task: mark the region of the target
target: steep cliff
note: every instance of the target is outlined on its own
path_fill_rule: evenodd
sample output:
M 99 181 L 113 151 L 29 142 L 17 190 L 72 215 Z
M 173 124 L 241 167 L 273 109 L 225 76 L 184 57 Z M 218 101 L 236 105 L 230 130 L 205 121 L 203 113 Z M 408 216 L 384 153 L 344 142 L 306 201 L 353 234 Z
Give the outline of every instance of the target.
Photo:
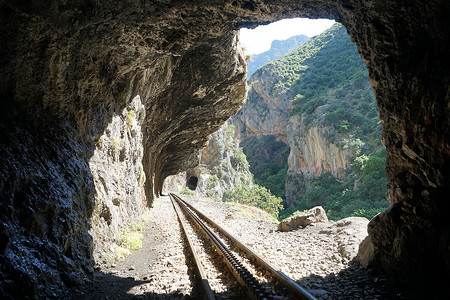
M 135 96 L 127 105 L 121 114 L 115 115 L 107 126 L 103 134 L 96 139 L 96 146 L 89 164 L 95 187 L 94 206 L 91 219 L 91 228 L 89 232 L 95 242 L 93 251 L 95 261 L 99 262 L 115 260 L 117 247 L 121 239 L 121 233 L 139 222 L 140 218 L 147 207 L 145 195 L 143 187 L 146 181 L 146 176 L 142 165 L 143 153 L 143 137 L 142 126 L 146 112 L 140 96 Z
M 365 159 L 373 152 L 381 148 L 380 138 L 381 128 L 378 123 L 376 105 L 367 77 L 367 71 L 348 35 L 342 25 L 335 26 L 307 42 L 291 53 L 259 69 L 251 78 L 249 82 L 250 89 L 247 102 L 238 114 L 233 119 L 238 126 L 238 134 L 241 138 L 244 149 L 248 155 L 252 147 L 248 141 L 250 136 L 274 135 L 279 139 L 288 143 L 290 150 L 288 168 L 285 172 L 285 197 L 287 206 L 307 209 L 302 203 L 303 196 L 310 187 L 312 180 L 328 172 L 341 181 L 345 181 L 349 175 L 358 179 L 358 174 L 351 173 L 351 166 L 356 158 Z M 272 147 L 273 141 L 268 140 L 266 145 L 260 144 L 257 150 L 262 153 Z M 248 160 L 252 163 L 259 163 L 264 168 L 269 168 L 269 162 L 264 160 L 256 161 Z M 260 172 L 255 172 L 255 178 L 262 180 Z M 257 153 L 251 153 L 252 157 L 257 157 Z M 251 170 L 257 170 L 251 165 Z
M 249 80 L 249 91 L 245 106 L 231 119 L 236 128 L 236 134 L 238 139 L 242 141 L 249 136 L 274 135 L 280 140 L 287 142 L 287 138 L 286 129 L 288 117 L 288 112 L 291 106 L 292 100 L 287 91 L 274 85 L 273 81 L 272 70 L 277 68 L 272 64 L 268 64 L 257 71 Z
M 368 158 L 375 152 L 382 148 L 380 139 L 381 129 L 374 96 L 368 81 L 367 71 L 354 45 L 350 42 L 350 38 L 341 25 L 335 25 L 303 48 L 293 52 L 291 57 L 287 56 L 283 61 L 301 65 L 299 69 L 305 68 L 296 78 L 287 84 L 294 98 L 287 129 L 289 142 L 291 149 L 289 160 L 288 179 L 286 183 L 287 202 L 292 205 L 295 201 L 304 202 L 302 198 L 305 192 L 309 189 L 312 179 L 318 177 L 327 172 L 331 173 L 334 177 L 343 182 L 353 178 L 350 190 L 357 191 L 360 174 Z M 369 197 L 368 201 L 381 202 L 388 191 L 381 185 L 380 195 Z M 387 202 L 380 207 L 387 208 Z M 299 188 L 295 185 L 301 181 Z
M 353 149 L 340 147 L 330 141 L 328 137 L 333 130 L 320 124 L 307 128 L 302 120 L 302 116 L 292 116 L 289 120 L 287 131 L 289 143 L 291 149 L 288 161 L 289 171 L 291 175 L 296 173 L 302 176 L 306 183 L 310 180 L 328 172 L 337 178 L 342 179 L 346 176 L 346 172 L 350 167 L 351 158 L 354 154 Z M 286 188 L 289 194 L 294 187 L 288 185 Z
M 245 156 L 239 146 L 239 142 L 234 138 L 235 127 L 227 122 L 216 132 L 212 134 L 207 146 L 200 152 L 200 163 L 198 168 L 198 183 L 197 190 L 199 194 L 210 197 L 215 199 L 222 200 L 226 191 L 236 186 L 243 185 L 249 185 L 253 184 L 253 179 L 249 170 L 249 166 Z M 190 169 L 187 174 L 194 173 Z

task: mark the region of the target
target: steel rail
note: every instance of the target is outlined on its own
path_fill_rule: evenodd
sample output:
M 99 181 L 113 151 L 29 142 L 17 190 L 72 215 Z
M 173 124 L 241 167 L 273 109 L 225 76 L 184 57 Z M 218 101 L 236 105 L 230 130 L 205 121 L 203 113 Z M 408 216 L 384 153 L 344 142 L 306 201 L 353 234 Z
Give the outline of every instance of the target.
M 234 245 L 236 246 L 249 256 L 249 257 L 255 261 L 253 262 L 264 269 L 268 270 L 274 278 L 288 288 L 293 295 L 298 299 L 311 300 L 317 300 L 314 296 L 309 293 L 306 289 L 302 287 L 289 277 L 281 271 L 276 269 L 273 265 L 263 259 L 255 252 L 249 248 L 245 245 L 223 228 L 217 224 L 194 207 L 190 204 L 184 200 L 177 196 L 177 198 L 181 201 L 199 216 L 216 229 L 232 241 L 233 241 Z
M 170 195 L 179 203 L 181 208 L 187 213 L 198 226 L 202 228 L 208 238 L 211 240 L 217 251 L 222 256 L 223 260 L 228 267 L 235 278 L 241 285 L 247 288 L 247 292 L 251 299 L 257 300 L 270 299 L 274 299 L 274 296 L 269 294 L 265 289 L 243 265 L 228 248 L 223 243 L 187 206 L 181 198 L 174 194 Z
M 189 248 L 194 258 L 198 274 L 200 275 L 200 277 L 205 294 L 208 300 L 215 300 L 215 297 L 213 292 L 209 284 L 209 282 L 205 272 L 201 264 L 199 256 L 196 250 L 195 249 L 193 244 L 187 233 L 186 227 L 184 222 L 181 217 L 181 213 L 175 203 L 175 201 L 171 195 L 169 195 L 178 218 L 179 222 L 180 223 L 189 246 Z

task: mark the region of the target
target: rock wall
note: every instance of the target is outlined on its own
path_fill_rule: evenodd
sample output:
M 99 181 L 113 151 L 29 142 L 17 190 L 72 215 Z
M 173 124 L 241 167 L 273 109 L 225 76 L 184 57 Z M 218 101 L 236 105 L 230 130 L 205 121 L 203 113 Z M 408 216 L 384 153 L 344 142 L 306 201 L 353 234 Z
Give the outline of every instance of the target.
M 155 194 L 161 191 L 163 178 L 196 165 L 198 150 L 205 145 L 209 134 L 218 129 L 229 116 L 237 111 L 245 96 L 245 61 L 232 25 L 223 26 L 223 21 L 212 24 L 210 10 L 203 11 L 204 19 L 195 13 L 197 6 L 167 6 L 163 4 L 148 5 L 130 2 L 68 2 L 64 5 L 54 1 L 45 6 L 35 3 L 29 6 L 3 0 L 0 5 L 2 33 L 0 89 L 1 135 L 0 154 L 2 162 L 1 191 L 1 212 L 0 289 L 4 296 L 46 298 L 61 295 L 71 287 L 78 285 L 92 272 L 94 264 L 110 260 L 120 240 L 120 233 L 138 221 Z M 181 12 L 192 11 L 181 20 Z
M 438 287 L 433 293 L 448 293 L 439 288 L 439 284 L 447 281 L 450 276 L 450 262 L 449 241 L 450 226 L 447 215 L 450 205 L 447 197 L 450 187 L 450 153 L 449 149 L 450 121 L 449 111 L 450 79 L 449 68 L 450 62 L 444 45 L 449 42 L 448 28 L 450 20 L 442 15 L 450 12 L 450 5 L 444 1 L 429 2 L 415 1 L 406 8 L 400 3 L 381 4 L 381 2 L 368 3 L 355 9 L 355 15 L 344 14 L 345 24 L 359 48 L 360 52 L 368 67 L 371 82 L 376 95 L 383 128 L 382 140 L 387 150 L 387 163 L 386 170 L 390 192 L 388 199 L 393 205 L 391 209 L 375 217 L 368 226 L 369 237 L 367 242 L 371 244 L 362 263 L 366 266 L 383 270 L 391 275 L 402 279 L 417 280 L 416 276 L 425 278 L 425 285 L 435 282 Z M 366 22 L 365 26 L 356 25 L 358 21 L 362 24 Z
M 92 213 L 90 234 L 94 241 L 94 261 L 99 262 L 109 262 L 115 260 L 115 250 L 121 239 L 121 233 L 139 222 L 141 216 L 147 207 L 144 189 L 146 178 L 142 163 L 143 153 L 143 134 L 141 125 L 145 117 L 145 109 L 140 96 L 136 96 L 128 104 L 121 114 L 114 116 L 102 135 L 97 139 L 94 152 L 89 162 L 91 173 L 93 177 L 95 191 L 94 202 L 94 209 Z
M 320 125 L 316 125 L 308 128 L 304 125 L 302 116 L 292 116 L 289 120 L 286 130 L 287 132 L 289 145 L 291 150 L 288 159 L 288 172 L 285 186 L 286 196 L 286 202 L 290 206 L 309 188 L 311 179 L 315 178 L 327 172 L 331 173 L 335 177 L 342 180 L 345 176 L 346 171 L 350 168 L 351 157 L 355 154 L 353 149 L 339 147 L 330 141 L 327 137 L 335 129 Z
M 187 177 L 186 172 L 182 172 L 180 173 L 175 175 L 171 175 L 167 177 L 164 181 L 163 188 L 163 194 L 167 194 L 171 192 L 179 193 L 180 192 L 184 189 L 186 188 Z
M 0 200 L 0 290 L 3 298 L 20 298 L 28 297 L 47 298 L 59 296 L 69 288 L 83 283 L 86 275 L 93 272 L 93 237 L 88 234 L 91 227 L 90 218 L 94 210 L 95 187 L 91 169 L 88 161 L 81 158 L 87 153 L 92 153 L 93 147 L 86 144 L 70 124 L 63 122 L 57 123 L 50 121 L 46 124 L 41 123 L 39 129 L 29 124 L 20 115 L 14 114 L 10 120 L 2 110 L 0 119 L 9 121 L 1 124 L 0 163 Z
M 201 151 L 200 158 L 200 165 L 194 170 L 188 170 L 187 174 L 192 173 L 198 176 L 198 184 L 196 189 L 197 193 L 218 200 L 223 200 L 225 196 L 226 191 L 240 185 L 249 185 L 253 184 L 252 175 L 249 170 L 249 166 L 244 154 L 239 146 L 239 142 L 234 137 L 235 130 L 234 126 L 226 122 L 219 130 L 212 134 L 207 146 Z M 189 179 L 187 175 L 186 179 Z
M 279 79 L 273 77 L 272 70 L 278 66 L 270 64 L 265 66 L 252 75 L 249 81 L 249 91 L 246 103 L 240 111 L 231 119 L 236 128 L 236 135 L 239 140 L 242 140 L 249 136 L 276 135 L 277 139 L 281 140 L 287 143 L 287 138 L 286 129 L 288 118 L 288 112 L 291 107 L 292 99 L 287 90 L 281 87 L 274 89 L 274 80 Z
M 345 171 L 350 167 L 350 159 L 353 154 L 353 150 L 340 148 L 334 144 L 327 140 L 326 136 L 330 129 L 325 127 L 312 127 L 305 130 L 305 126 L 301 121 L 301 117 L 296 116 L 291 119 L 287 130 L 288 134 L 289 143 L 291 150 L 288 160 L 289 170 L 298 173 L 302 173 L 305 179 L 311 179 L 329 171 L 335 177 L 341 179 L 345 176 Z
M 7 0 L 0 3 L 1 45 L 0 49 L 1 173 L 1 290 L 3 295 L 39 297 L 54 297 L 85 279 L 92 266 L 92 237 L 88 234 L 97 193 L 89 163 L 94 154 L 95 145 L 115 116 L 121 115 L 132 99 L 139 95 L 146 111 L 143 127 L 143 168 L 147 178 L 144 188 L 148 202 L 161 189 L 165 177 L 195 165 L 196 152 L 205 145 L 208 135 L 219 128 L 228 117 L 237 111 L 245 94 L 245 63 L 238 46 L 234 30 L 292 17 L 333 18 L 345 25 L 368 67 L 372 85 L 376 94 L 383 126 L 383 139 L 387 149 L 387 171 L 392 209 L 373 219 L 369 226 L 369 258 L 364 264 L 400 278 L 414 280 L 439 276 L 450 277 L 448 198 L 450 186 L 450 119 L 449 115 L 450 61 L 448 56 L 450 9 L 449 1 L 382 1 L 374 0 L 232 1 L 156 2 L 138 1 L 36 1 L 28 2 Z

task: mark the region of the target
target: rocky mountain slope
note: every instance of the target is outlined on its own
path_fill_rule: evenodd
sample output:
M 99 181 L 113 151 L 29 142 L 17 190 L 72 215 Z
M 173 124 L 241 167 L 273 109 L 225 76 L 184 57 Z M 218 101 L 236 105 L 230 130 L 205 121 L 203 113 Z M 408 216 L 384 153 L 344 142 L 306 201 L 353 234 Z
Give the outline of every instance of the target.
M 312 196 L 305 193 L 311 189 L 311 183 L 319 181 L 322 175 L 329 173 L 342 184 L 341 189 L 356 193 L 360 192 L 361 174 L 370 156 L 382 148 L 380 140 L 381 130 L 374 96 L 368 81 L 368 75 L 365 67 L 343 26 L 337 24 L 280 59 L 267 64 L 255 72 L 249 81 L 250 90 L 246 104 L 233 119 L 246 154 L 257 157 L 250 149 L 269 149 L 273 147 L 274 140 L 262 142 L 264 136 L 273 136 L 289 145 L 289 156 L 287 160 L 287 172 L 282 164 L 272 171 L 274 178 L 264 179 L 271 186 L 270 179 L 282 179 L 285 183 L 284 195 L 288 207 L 308 210 Z M 378 185 L 383 191 L 366 200 L 377 203 L 361 204 L 361 209 L 370 209 L 374 207 L 387 207 L 387 200 L 382 203 L 386 192 L 386 178 L 382 175 Z M 248 159 L 255 164 L 260 164 L 260 168 L 270 168 L 269 162 Z M 345 211 L 350 215 L 358 209 L 357 204 Z M 337 206 L 324 205 L 330 210 L 341 210 Z M 256 180 L 262 180 L 260 172 L 255 175 Z M 349 201 L 341 199 L 342 205 Z M 344 216 L 336 213 L 335 217 Z M 362 181 L 362 189 L 366 183 Z
M 383 141 L 387 149 L 386 166 L 392 208 L 371 220 L 361 261 L 366 266 L 406 280 L 431 283 L 437 282 L 436 287 L 446 287 L 450 273 L 448 249 L 449 239 L 448 196 L 450 189 L 450 123 L 449 112 L 450 78 L 448 1 L 303 0 L 255 1 L 240 0 L 226 1 L 91 1 L 0 1 L 0 166 L 0 292 L 4 298 L 59 298 L 69 288 L 91 278 L 95 254 L 93 248 L 104 236 L 89 233 L 97 225 L 112 245 L 120 242 L 113 239 L 118 230 L 129 230 L 129 221 L 120 229 L 113 220 L 108 225 L 109 213 L 117 217 L 116 204 L 121 215 L 137 216 L 144 208 L 131 212 L 139 205 L 148 206 L 161 190 L 166 177 L 198 164 L 198 152 L 206 144 L 208 136 L 219 128 L 241 105 L 246 93 L 246 65 L 236 32 L 243 27 L 251 28 L 285 18 L 302 17 L 335 19 L 345 25 L 367 66 L 383 124 Z M 142 135 L 142 161 L 137 143 L 139 135 L 129 137 L 125 119 L 138 96 L 145 108 L 145 117 L 139 124 Z M 97 153 L 102 160 L 108 148 L 131 146 L 133 150 L 113 150 L 106 161 L 96 161 L 97 180 L 91 169 L 91 162 L 101 137 L 107 147 Z M 135 199 L 140 191 L 140 161 L 147 179 L 144 184 L 145 198 Z M 106 174 L 112 181 L 104 185 L 98 183 Z M 120 161 L 122 152 L 132 154 Z M 126 183 L 128 177 L 135 182 L 129 187 Z M 133 205 L 121 204 L 133 200 Z
M 207 146 L 200 153 L 200 162 L 198 167 L 187 170 L 187 181 L 192 175 L 199 179 L 196 189 L 197 194 L 209 197 L 218 200 L 223 200 L 226 191 L 240 185 L 249 185 L 253 184 L 253 177 L 249 170 L 249 165 L 243 152 L 234 136 L 235 130 L 233 125 L 227 121 L 219 130 L 212 134 Z
M 310 39 L 310 38 L 304 35 L 298 35 L 289 38 L 285 40 L 276 40 L 272 41 L 271 46 L 269 50 L 259 54 L 252 55 L 248 67 L 248 71 L 247 76 L 248 78 L 260 67 L 272 61 L 277 59 L 299 47 L 303 43 Z

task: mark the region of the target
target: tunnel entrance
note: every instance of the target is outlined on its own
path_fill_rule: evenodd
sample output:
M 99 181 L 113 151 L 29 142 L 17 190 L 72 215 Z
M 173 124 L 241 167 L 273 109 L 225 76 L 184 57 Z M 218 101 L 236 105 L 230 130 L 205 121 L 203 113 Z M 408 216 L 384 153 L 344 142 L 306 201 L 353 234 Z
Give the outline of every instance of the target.
M 187 181 L 186 186 L 191 190 L 195 190 L 197 187 L 198 181 L 198 177 L 195 176 L 191 176 Z

